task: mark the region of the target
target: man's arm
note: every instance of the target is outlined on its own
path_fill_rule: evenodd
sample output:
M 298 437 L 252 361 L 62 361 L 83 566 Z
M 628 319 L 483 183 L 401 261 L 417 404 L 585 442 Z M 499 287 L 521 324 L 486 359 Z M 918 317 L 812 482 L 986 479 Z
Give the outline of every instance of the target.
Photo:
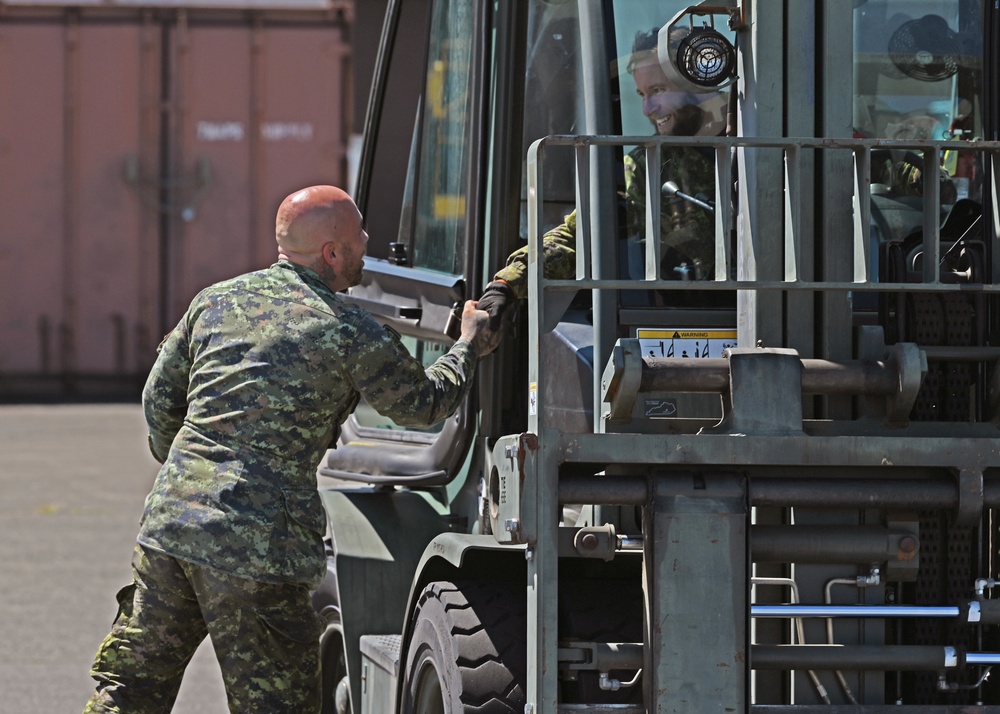
M 467 302 L 463 318 L 462 335 L 449 351 L 426 369 L 403 346 L 397 333 L 389 328 L 384 328 L 366 313 L 358 321 L 353 344 L 347 351 L 346 373 L 356 388 L 376 411 L 403 426 L 428 426 L 446 418 L 456 410 L 468 393 L 479 356 L 486 354 L 495 347 L 493 334 L 487 327 L 488 317 L 484 312 L 476 311 Z
M 185 316 L 176 328 L 164 338 L 158 349 L 158 356 L 144 386 L 142 401 L 149 434 L 148 439 L 151 452 L 158 462 L 163 463 L 166 458 L 173 440 L 183 424 L 187 411 L 187 394 L 191 364 L 189 354 L 188 328 Z
M 575 245 L 576 241 L 576 210 L 565 217 L 564 223 L 552 229 L 545 234 L 542 241 L 544 274 L 547 279 L 570 279 L 574 277 L 576 269 Z M 494 281 L 504 281 L 517 299 L 527 298 L 527 275 L 528 247 L 524 246 L 508 256 L 507 265 L 495 274 Z M 481 305 L 481 309 L 488 309 Z
M 499 330 L 506 313 L 515 307 L 517 301 L 527 297 L 528 249 L 525 245 L 508 256 L 507 265 L 496 273 L 493 280 L 486 287 L 479 301 L 479 308 L 489 313 L 491 330 Z M 563 224 L 547 232 L 543 237 L 543 263 L 545 277 L 551 279 L 569 279 L 575 275 L 575 242 L 576 214 L 575 209 L 571 214 L 567 215 Z

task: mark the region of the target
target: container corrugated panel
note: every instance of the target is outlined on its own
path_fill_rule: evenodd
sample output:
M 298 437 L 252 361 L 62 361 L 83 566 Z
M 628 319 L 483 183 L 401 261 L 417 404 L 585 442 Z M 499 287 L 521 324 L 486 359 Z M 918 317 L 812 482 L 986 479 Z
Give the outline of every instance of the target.
M 307 184 L 342 182 L 346 150 L 341 103 L 346 95 L 342 73 L 323 71 L 325 67 L 339 67 L 343 61 L 343 47 L 321 30 L 282 28 L 263 30 L 191 25 L 177 35 L 179 68 L 177 90 L 182 111 L 178 155 L 187 158 L 179 173 L 197 184 L 199 172 L 209 175 L 193 210 L 196 219 L 184 223 L 175 250 L 177 280 L 172 298 L 176 314 L 204 284 L 275 261 L 274 218 L 278 203 L 289 193 Z
M 193 295 L 211 282 L 272 263 L 275 258 L 273 223 L 277 203 L 292 190 L 315 183 L 344 184 L 349 89 L 345 15 L 326 12 L 280 13 L 195 10 L 20 8 L 0 15 L 0 397 L 137 395 L 161 336 L 175 324 Z

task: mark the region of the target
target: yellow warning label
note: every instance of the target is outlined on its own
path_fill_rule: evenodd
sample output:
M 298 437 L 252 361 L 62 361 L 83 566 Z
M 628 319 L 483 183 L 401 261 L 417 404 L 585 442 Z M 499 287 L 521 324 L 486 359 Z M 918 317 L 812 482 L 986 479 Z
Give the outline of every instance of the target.
M 643 356 L 679 358 L 721 358 L 725 349 L 737 346 L 736 330 L 723 328 L 644 328 L 637 330 L 636 337 L 639 339 Z

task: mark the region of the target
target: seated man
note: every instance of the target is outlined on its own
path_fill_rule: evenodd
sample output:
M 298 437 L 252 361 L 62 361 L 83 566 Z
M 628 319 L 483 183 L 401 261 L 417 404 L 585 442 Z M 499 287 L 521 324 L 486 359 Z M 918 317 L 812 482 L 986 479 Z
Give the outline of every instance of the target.
M 699 95 L 679 88 L 669 79 L 661 66 L 657 53 L 658 27 L 636 35 L 627 69 L 634 79 L 644 114 L 659 136 L 719 135 L 724 129 L 724 122 L 705 107 L 725 102 L 719 92 Z M 664 278 L 703 279 L 714 275 L 714 214 L 709 210 L 675 195 L 664 197 L 661 209 L 662 273 Z M 714 196 L 715 157 L 714 150 L 688 147 L 663 147 L 660 183 L 673 182 L 682 193 L 692 196 L 699 194 Z M 496 273 L 479 302 L 479 308 L 491 313 L 491 327 L 496 328 L 506 310 L 527 296 L 527 245 L 510 254 L 505 266 Z M 626 234 L 631 242 L 641 241 L 645 231 L 645 202 L 646 160 L 644 147 L 637 147 L 625 156 Z M 575 273 L 575 244 L 577 215 L 575 209 L 562 224 L 543 235 L 543 261 L 546 279 L 570 279 Z M 671 35 L 671 44 L 678 43 L 689 30 L 682 29 Z

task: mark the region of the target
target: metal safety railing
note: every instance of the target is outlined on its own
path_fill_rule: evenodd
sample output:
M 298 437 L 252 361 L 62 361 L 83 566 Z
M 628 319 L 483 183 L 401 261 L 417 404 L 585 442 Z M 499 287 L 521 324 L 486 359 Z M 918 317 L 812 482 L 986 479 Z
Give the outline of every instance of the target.
M 661 276 L 660 261 L 661 185 L 658 172 L 645 171 L 645 235 L 654 239 L 645 241 L 644 276 L 639 280 L 594 280 L 594 256 L 599 253 L 595 241 L 601 240 L 587 219 L 591 205 L 591 150 L 597 147 L 644 147 L 646 166 L 660 166 L 664 150 L 674 147 L 691 147 L 715 153 L 715 270 L 711 280 L 697 282 L 697 290 L 836 290 L 925 291 L 954 290 L 954 285 L 942 284 L 937 267 L 941 258 L 941 198 L 939 181 L 923 181 L 923 278 L 920 282 L 884 283 L 874 274 L 871 252 L 871 171 L 873 150 L 921 153 L 923 166 L 939 167 L 942 155 L 951 152 L 971 152 L 983 157 L 984 238 L 995 246 L 1000 232 L 1000 142 L 972 141 L 909 142 L 900 140 L 809 138 L 654 137 L 583 135 L 557 135 L 534 141 L 528 152 L 529 222 L 529 252 L 541 256 L 539 243 L 544 232 L 539 207 L 546 202 L 541 174 L 545 154 L 554 148 L 573 147 L 577 188 L 577 275 L 573 281 L 545 281 L 546 287 L 557 291 L 600 287 L 618 289 L 649 288 L 660 290 L 686 290 L 696 286 Z M 849 238 L 854 257 L 850 280 L 810 280 L 803 277 L 804 242 L 810 233 L 802 218 L 807 197 L 803 169 L 804 155 L 808 152 L 849 152 L 851 160 L 851 190 L 849 198 L 853 230 Z M 752 223 L 742 218 L 736 245 L 731 245 L 730 234 L 735 209 L 730 199 L 739 164 L 751 165 L 755 153 L 766 150 L 782 152 L 783 272 L 781 279 L 758 280 L 755 275 L 741 275 L 734 279 L 734 256 L 754 241 Z M 993 275 L 976 288 L 989 293 L 1000 292 L 1000 277 Z M 745 186 L 740 190 L 737 201 L 748 196 Z

